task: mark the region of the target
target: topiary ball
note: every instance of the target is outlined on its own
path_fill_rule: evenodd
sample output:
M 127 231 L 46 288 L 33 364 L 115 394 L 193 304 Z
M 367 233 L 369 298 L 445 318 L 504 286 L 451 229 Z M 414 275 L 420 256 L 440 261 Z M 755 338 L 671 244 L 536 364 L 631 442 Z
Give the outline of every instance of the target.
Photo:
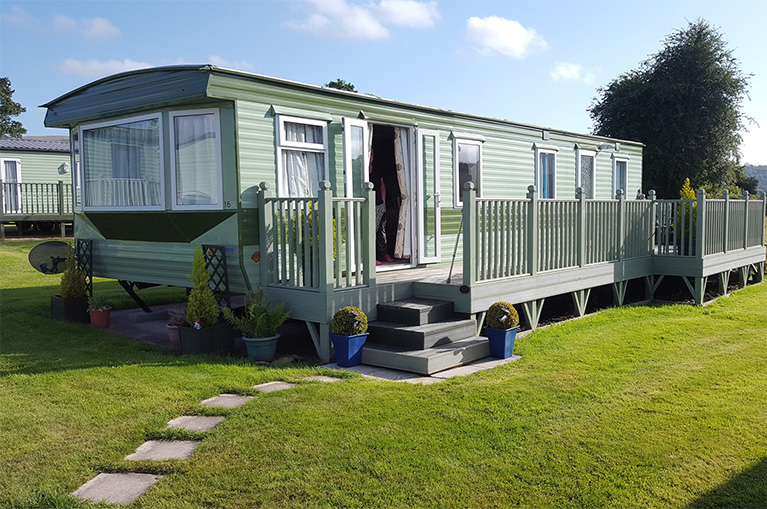
M 364 312 L 359 308 L 351 306 L 340 308 L 335 314 L 331 326 L 331 332 L 339 335 L 350 336 L 362 334 L 366 332 L 368 327 L 368 321 Z
M 506 302 L 496 302 L 490 306 L 487 312 L 485 322 L 485 327 L 496 329 L 510 329 L 517 326 L 519 323 L 519 316 L 514 306 Z

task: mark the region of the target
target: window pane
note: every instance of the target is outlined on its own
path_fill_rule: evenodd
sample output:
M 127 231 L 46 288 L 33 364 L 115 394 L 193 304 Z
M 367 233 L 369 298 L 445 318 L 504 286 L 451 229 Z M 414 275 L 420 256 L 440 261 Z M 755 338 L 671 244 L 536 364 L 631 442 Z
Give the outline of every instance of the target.
M 324 155 L 320 153 L 309 152 L 293 150 L 283 150 L 283 167 L 286 173 L 287 188 L 285 195 L 289 197 L 311 197 L 318 196 L 319 192 L 319 182 L 324 171 Z
M 584 198 L 589 199 L 593 199 L 593 188 L 594 156 L 588 155 L 584 155 L 580 157 L 581 169 L 581 173 L 580 180 Z
M 320 126 L 290 122 L 284 122 L 285 130 L 284 136 L 286 141 L 299 142 L 304 143 L 323 144 L 322 131 L 322 127 Z
M 351 128 L 351 145 L 350 149 L 351 153 L 352 188 L 352 197 L 363 197 L 362 185 L 366 180 L 364 153 L 364 141 L 363 137 L 364 131 L 363 127 L 353 125 Z
M 540 186 L 539 197 L 546 199 L 554 198 L 554 186 L 555 164 L 555 155 L 550 153 L 540 153 Z
M 422 184 L 423 188 L 423 201 L 422 205 L 423 229 L 424 239 L 423 237 L 424 257 L 433 257 L 437 255 L 437 232 L 438 196 L 436 195 L 438 183 L 437 176 L 437 141 L 434 136 L 424 135 L 422 138 L 422 152 L 419 156 L 422 158 L 423 178 Z
M 616 161 L 616 191 L 621 188 L 624 192 L 625 197 L 627 189 L 627 161 Z
M 175 176 L 176 184 L 176 205 L 219 205 L 219 171 L 216 132 L 216 114 L 209 114 L 178 116 L 174 117 Z
M 480 152 L 480 146 L 473 144 L 462 144 L 458 143 L 458 175 L 459 183 L 458 202 L 462 203 L 464 184 L 468 182 L 474 182 L 478 195 L 482 195 L 479 190 Z
M 160 142 L 159 123 L 157 118 L 83 130 L 83 168 L 85 188 L 85 205 L 93 207 L 141 207 L 162 206 L 163 202 L 161 185 L 162 171 L 160 152 Z

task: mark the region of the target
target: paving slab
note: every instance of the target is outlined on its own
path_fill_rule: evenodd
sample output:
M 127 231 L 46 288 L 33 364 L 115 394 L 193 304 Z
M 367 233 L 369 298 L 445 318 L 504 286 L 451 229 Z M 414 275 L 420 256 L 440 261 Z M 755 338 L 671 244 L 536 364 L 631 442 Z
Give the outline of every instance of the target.
M 200 403 L 200 405 L 210 407 L 236 408 L 240 407 L 252 399 L 254 397 L 234 394 L 221 394 L 221 395 L 206 399 Z
M 208 431 L 214 428 L 226 418 L 222 416 L 180 416 L 168 422 L 168 428 L 189 430 L 190 431 Z
M 506 364 L 521 359 L 521 356 L 517 355 L 512 356 L 504 359 L 488 358 L 483 359 L 467 365 L 460 366 L 435 373 L 431 375 L 432 378 L 447 379 L 459 376 L 465 376 Z
M 321 375 L 316 375 L 314 376 L 301 377 L 302 380 L 311 381 L 325 382 L 329 383 L 336 382 L 340 382 L 344 379 L 339 378 Z
M 321 366 L 328 368 L 355 372 L 367 378 L 394 381 L 404 381 L 417 378 L 422 378 L 422 375 L 385 368 L 360 364 L 352 367 L 341 367 L 334 363 Z
M 160 475 L 137 473 L 101 473 L 78 488 L 73 494 L 78 499 L 96 503 L 105 502 L 115 504 L 131 504 L 164 476 Z
M 172 441 L 160 441 L 150 440 L 140 445 L 135 452 L 125 457 L 124 460 L 157 460 L 180 459 L 188 459 L 199 445 L 201 441 L 190 440 Z
M 284 390 L 289 389 L 295 386 L 296 384 L 279 381 L 274 381 L 260 384 L 252 387 L 262 392 L 272 392 Z

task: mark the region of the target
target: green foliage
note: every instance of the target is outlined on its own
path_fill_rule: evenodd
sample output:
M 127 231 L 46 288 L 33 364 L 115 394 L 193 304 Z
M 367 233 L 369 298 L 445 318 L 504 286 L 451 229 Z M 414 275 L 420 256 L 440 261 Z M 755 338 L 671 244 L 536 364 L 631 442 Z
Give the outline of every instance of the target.
M 20 122 L 10 119 L 26 111 L 27 109 L 12 100 L 12 95 L 15 91 L 11 89 L 11 82 L 6 76 L 0 79 L 0 136 L 7 136 L 19 138 L 27 132 Z
M 310 257 L 313 256 L 314 249 L 314 243 L 319 234 L 314 232 L 315 223 L 312 209 L 307 212 L 301 210 L 299 219 L 298 214 L 293 214 L 292 234 L 294 239 L 293 250 L 301 257 L 305 255 L 304 246 L 305 239 L 309 238 L 309 249 Z M 333 231 L 333 242 L 332 247 L 334 259 L 337 255 L 337 241 L 338 237 L 337 228 L 337 222 L 334 216 L 332 221 Z M 300 221 L 301 238 L 297 237 L 297 227 Z M 341 240 L 343 243 L 343 234 Z
M 496 329 L 510 329 L 516 327 L 519 323 L 519 316 L 514 306 L 506 302 L 496 302 L 491 305 L 487 312 L 485 320 L 485 327 Z
M 331 333 L 348 336 L 366 333 L 368 326 L 368 321 L 364 312 L 359 308 L 351 306 L 340 308 L 334 315 L 331 326 Z
M 697 229 L 697 201 L 690 202 L 682 202 L 677 210 L 675 228 L 681 241 L 684 242 L 691 238 L 695 240 Z M 686 178 L 679 192 L 680 199 L 685 200 L 696 200 L 696 194 L 690 183 L 690 179 Z
M 186 312 L 186 320 L 192 326 L 198 319 L 202 327 L 209 327 L 216 324 L 219 318 L 219 308 L 212 291 L 210 287 L 210 276 L 206 267 L 205 261 L 201 246 L 198 244 L 195 251 L 191 276 L 186 276 L 191 280 L 193 285 L 188 300 Z
M 330 88 L 352 92 L 357 92 L 355 86 L 351 83 L 345 81 L 345 80 L 338 78 L 340 79 L 333 80 L 325 84 L 324 86 Z
M 110 301 L 107 297 L 99 295 L 92 295 L 88 300 L 88 310 L 107 310 L 112 308 L 112 305 Z
M 244 336 L 252 338 L 263 338 L 275 336 L 277 330 L 288 318 L 291 312 L 285 310 L 285 303 L 280 303 L 273 307 L 271 302 L 264 303 L 264 293 L 263 288 L 259 288 L 255 294 L 249 292 L 246 298 L 245 305 L 242 317 L 238 317 L 230 308 L 224 307 L 222 311 L 225 320 L 236 328 L 241 331 Z
M 589 108 L 595 134 L 645 142 L 643 161 L 643 190 L 655 189 L 658 198 L 674 198 L 678 184 L 687 175 L 699 186 L 707 183 L 733 185 L 737 177 L 736 164 L 742 129 L 750 119 L 741 112 L 741 104 L 748 91 L 750 76 L 743 73 L 719 31 L 700 19 L 667 37 L 661 50 L 640 65 L 639 69 L 623 74 L 598 91 L 599 96 Z
M 79 267 L 76 255 L 73 253 L 67 257 L 65 264 L 65 270 L 61 277 L 60 290 L 60 294 L 61 298 L 66 300 L 85 299 L 87 296 L 87 285 L 85 277 Z

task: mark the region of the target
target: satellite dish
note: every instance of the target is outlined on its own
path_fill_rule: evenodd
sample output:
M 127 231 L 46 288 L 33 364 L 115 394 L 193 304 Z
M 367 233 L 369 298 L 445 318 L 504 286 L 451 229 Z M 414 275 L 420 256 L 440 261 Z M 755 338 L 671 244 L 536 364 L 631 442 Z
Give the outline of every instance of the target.
M 65 260 L 73 251 L 72 247 L 67 242 L 59 241 L 50 241 L 39 244 L 32 249 L 29 254 L 28 259 L 33 268 L 44 274 L 59 274 L 64 272 L 65 268 Z

